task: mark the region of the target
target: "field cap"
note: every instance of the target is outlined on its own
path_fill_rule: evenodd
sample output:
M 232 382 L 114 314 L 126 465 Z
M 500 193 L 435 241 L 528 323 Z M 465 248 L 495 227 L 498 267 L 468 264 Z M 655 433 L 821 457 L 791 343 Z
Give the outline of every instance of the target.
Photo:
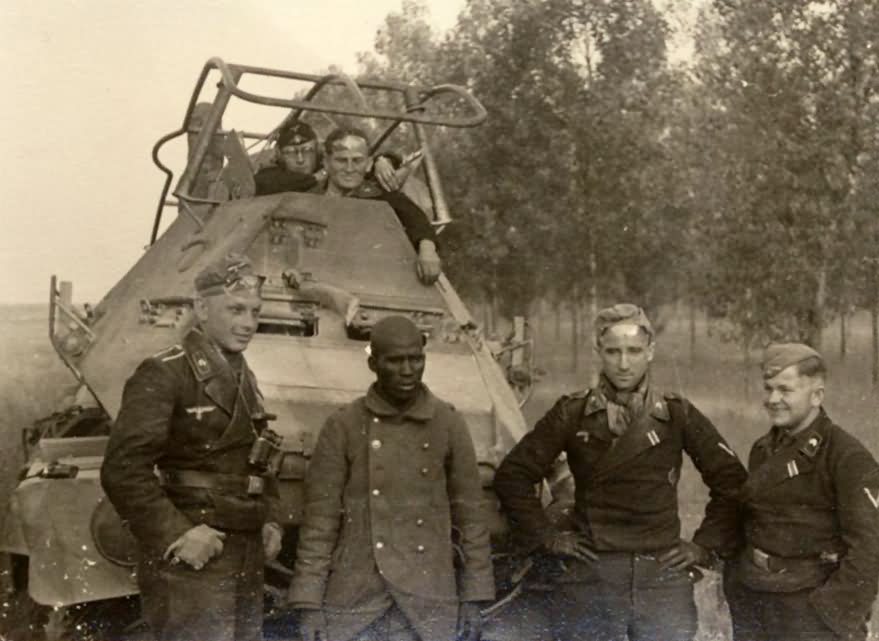
M 399 315 L 393 315 L 382 318 L 374 325 L 370 334 L 370 354 L 376 356 L 389 350 L 397 348 L 407 348 L 415 344 L 423 346 L 425 342 L 425 336 L 409 318 Z
M 762 363 L 763 377 L 767 379 L 774 377 L 790 366 L 798 364 L 810 358 L 817 358 L 823 362 L 821 355 L 815 350 L 807 345 L 800 343 L 775 343 L 768 346 L 765 350 Z
M 655 335 L 652 325 L 643 309 L 633 304 L 625 303 L 621 303 L 601 310 L 596 317 L 594 325 L 595 329 L 595 339 L 597 344 L 603 334 L 611 327 L 622 324 L 629 324 L 637 326 L 643 329 L 652 340 Z
M 197 293 L 202 296 L 209 296 L 246 290 L 259 295 L 264 278 L 254 274 L 250 261 L 246 256 L 235 253 L 229 253 L 205 267 L 195 278 L 195 285 Z
M 279 132 L 277 146 L 281 148 L 293 145 L 298 145 L 317 140 L 317 136 L 314 130 L 311 126 L 304 122 L 296 121 L 282 128 Z

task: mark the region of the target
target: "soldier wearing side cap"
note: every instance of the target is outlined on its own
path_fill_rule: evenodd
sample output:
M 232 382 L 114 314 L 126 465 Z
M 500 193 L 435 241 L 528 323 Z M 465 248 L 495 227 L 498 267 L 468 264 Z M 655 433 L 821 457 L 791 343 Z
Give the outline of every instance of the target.
M 682 396 L 657 390 L 650 380 L 649 366 L 654 354 L 654 330 L 643 311 L 632 304 L 619 304 L 601 311 L 595 321 L 595 348 L 602 367 L 598 387 L 562 397 L 505 458 L 495 476 L 494 487 L 524 548 L 558 559 L 563 569 L 549 598 L 555 636 L 558 641 L 589 639 L 593 641 L 690 641 L 699 628 L 692 586 L 700 574 L 696 566 L 710 566 L 716 558 L 732 555 L 737 547 L 738 493 L 747 473 L 734 453 L 709 420 Z M 691 542 L 681 539 L 676 488 L 685 451 L 711 490 L 704 517 Z M 551 525 L 534 487 L 552 474 L 556 460 L 564 452 L 576 486 L 571 531 Z
M 258 641 L 262 636 L 264 559 L 278 555 L 283 533 L 275 518 L 277 489 L 271 476 L 266 440 L 279 444 L 268 426 L 260 392 L 243 354 L 255 332 L 261 304 L 261 281 L 245 257 L 231 254 L 206 267 L 196 278 L 194 310 L 198 323 L 181 342 L 143 361 L 125 385 L 120 411 L 109 440 L 101 472 L 102 485 L 121 518 L 127 522 L 138 543 L 138 578 L 144 618 L 159 641 Z
M 771 431 L 756 441 L 749 456 L 749 479 L 743 488 L 745 547 L 736 560 L 726 565 L 725 586 L 736 641 L 863 641 L 879 578 L 879 464 L 860 442 L 833 422 L 822 407 L 825 390 L 826 367 L 820 354 L 804 344 L 791 343 L 768 346 L 763 360 L 764 404 L 772 424 Z
M 299 535 L 296 563 L 288 600 L 300 612 L 300 633 L 303 641 L 451 641 L 456 635 L 466 641 L 479 641 L 481 626 L 479 603 L 495 597 L 488 528 L 481 511 L 481 487 L 473 444 L 465 420 L 452 406 L 433 395 L 421 381 L 425 363 L 423 336 L 409 319 L 395 315 L 378 321 L 372 330 L 368 365 L 377 378 L 366 394 L 330 416 L 319 434 L 306 479 L 306 511 Z M 461 563 L 456 573 L 455 554 Z

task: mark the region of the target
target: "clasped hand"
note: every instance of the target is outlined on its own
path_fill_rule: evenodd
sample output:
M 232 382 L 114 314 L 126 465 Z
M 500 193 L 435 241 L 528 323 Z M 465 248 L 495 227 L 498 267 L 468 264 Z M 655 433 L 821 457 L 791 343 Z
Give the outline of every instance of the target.
M 683 570 L 694 565 L 708 566 L 711 560 L 711 556 L 707 550 L 698 544 L 689 541 L 681 540 L 675 547 L 659 556 L 657 560 L 660 564 L 661 569 Z
M 204 523 L 190 529 L 169 545 L 163 556 L 166 560 L 170 559 L 172 563 L 183 561 L 194 569 L 199 570 L 213 558 L 222 553 L 225 538 L 226 534 L 212 528 Z

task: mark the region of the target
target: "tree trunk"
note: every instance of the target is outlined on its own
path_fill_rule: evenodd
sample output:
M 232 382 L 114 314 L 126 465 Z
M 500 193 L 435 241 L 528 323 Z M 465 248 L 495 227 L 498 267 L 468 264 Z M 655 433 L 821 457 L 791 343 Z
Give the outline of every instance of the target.
M 689 357 L 691 364 L 695 362 L 696 348 L 696 307 L 695 300 L 691 298 L 688 305 L 689 325 Z
M 817 277 L 816 290 L 810 322 L 808 342 L 815 350 L 821 352 L 822 344 L 822 331 L 824 324 L 824 316 L 826 301 L 827 275 L 826 264 L 822 263 L 819 267 Z
M 847 316 L 845 310 L 840 314 L 840 343 L 839 347 L 840 353 L 840 360 L 844 362 L 847 352 Z
M 871 335 L 872 339 L 871 344 L 872 378 L 872 382 L 874 386 L 879 382 L 879 300 L 874 299 L 870 308 L 871 318 Z
M 561 303 L 557 298 L 553 303 L 554 323 L 554 338 L 556 342 L 561 341 Z
M 570 307 L 571 315 L 571 347 L 572 351 L 571 358 L 571 371 L 577 373 L 579 366 L 580 332 L 580 323 L 581 307 L 579 297 L 576 293 L 572 298 Z
M 751 360 L 750 346 L 751 340 L 750 335 L 746 334 L 743 338 L 743 395 L 746 404 L 750 399 L 750 381 L 752 365 Z

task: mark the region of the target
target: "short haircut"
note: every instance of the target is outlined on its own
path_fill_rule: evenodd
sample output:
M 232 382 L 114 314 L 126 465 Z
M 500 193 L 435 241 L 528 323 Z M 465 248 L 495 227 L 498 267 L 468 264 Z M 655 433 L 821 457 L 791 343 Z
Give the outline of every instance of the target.
M 647 338 L 648 345 L 654 344 L 654 334 L 650 332 L 644 327 L 634 322 L 629 323 L 621 322 L 615 325 L 604 328 L 595 338 L 595 345 L 597 348 L 601 348 L 604 337 L 611 328 L 618 325 L 629 324 L 637 326 L 639 333 Z
M 810 356 L 796 364 L 798 374 L 802 376 L 825 379 L 827 375 L 827 369 L 823 359 L 816 356 Z
M 334 145 L 346 137 L 357 137 L 363 139 L 369 147 L 370 140 L 365 131 L 358 127 L 338 127 L 328 135 L 324 143 L 325 155 L 328 157 L 332 155 Z

